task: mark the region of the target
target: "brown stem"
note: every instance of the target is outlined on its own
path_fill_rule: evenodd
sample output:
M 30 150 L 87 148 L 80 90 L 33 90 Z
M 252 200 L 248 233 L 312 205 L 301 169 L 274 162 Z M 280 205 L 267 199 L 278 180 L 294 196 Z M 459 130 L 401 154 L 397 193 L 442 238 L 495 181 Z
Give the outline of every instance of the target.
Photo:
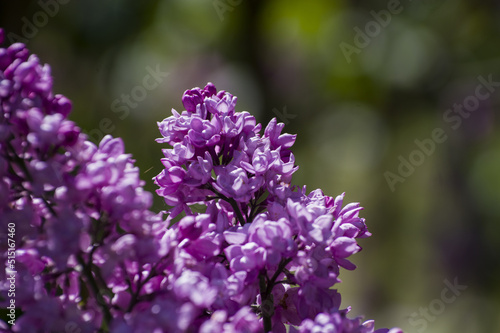
M 272 322 L 271 318 L 272 318 L 273 311 L 268 311 L 267 307 L 268 307 L 270 302 L 273 302 L 269 298 L 269 293 L 267 292 L 268 286 L 266 288 L 266 276 L 265 271 L 259 275 L 259 285 L 261 297 L 261 311 L 263 320 L 264 332 L 271 332 L 272 328 Z M 274 303 L 270 306 L 274 307 Z
M 97 302 L 103 311 L 104 317 L 104 322 L 106 327 L 108 327 L 112 319 L 111 313 L 103 297 L 100 292 L 98 285 L 94 278 L 90 264 L 86 264 L 82 256 L 76 256 L 79 263 L 82 266 L 84 275 L 85 275 L 86 279 L 90 286 L 93 293 L 94 293 Z

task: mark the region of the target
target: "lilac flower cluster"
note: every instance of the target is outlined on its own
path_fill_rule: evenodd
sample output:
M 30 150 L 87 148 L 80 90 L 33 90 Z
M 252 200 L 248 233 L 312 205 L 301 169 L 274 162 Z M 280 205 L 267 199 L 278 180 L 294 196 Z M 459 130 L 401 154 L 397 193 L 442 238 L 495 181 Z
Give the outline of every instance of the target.
M 356 239 L 370 236 L 363 219 L 358 216 L 362 209 L 358 203 L 343 205 L 344 193 L 334 198 L 325 195 L 318 189 L 307 194 L 305 189 L 291 185 L 292 174 L 298 169 L 291 149 L 296 136 L 281 133 L 284 125 L 273 119 L 261 133 L 261 126 L 249 112 L 235 112 L 236 97 L 225 91 L 218 91 L 210 82 L 204 89 L 195 88 L 185 92 L 182 99 L 185 109 L 182 113 L 172 110 L 172 116 L 158 123 L 162 138 L 156 140 L 171 147 L 163 150 L 165 158 L 161 160 L 165 168 L 154 180 L 159 187 L 157 192 L 169 206 L 169 220 L 180 214 L 186 215 L 169 230 L 176 233 L 178 243 L 174 271 L 176 283 L 182 281 L 182 295 L 193 298 L 203 294 L 203 301 L 197 305 L 212 316 L 201 328 L 211 327 L 207 332 L 220 332 L 226 318 L 236 315 L 239 308 L 252 308 L 266 332 L 286 332 L 286 325 L 299 326 L 300 332 L 318 331 L 312 328 L 321 325 L 337 328 L 343 332 L 373 332 L 373 323 L 359 324 L 359 320 L 350 321 L 340 309 L 340 295 L 332 288 L 338 281 L 340 267 L 351 270 L 356 268 L 347 258 L 361 249 Z
M 3 308 L 9 300 L 6 274 L 15 274 L 16 288 L 15 299 L 19 317 L 13 326 L 0 322 L 0 330 L 17 332 L 66 332 L 69 327 L 77 327 L 83 332 L 94 332 L 101 328 L 110 327 L 126 313 L 133 313 L 152 280 L 162 274 L 157 269 L 169 251 L 156 236 L 165 223 L 155 214 L 148 210 L 152 202 L 152 195 L 142 189 L 143 182 L 139 178 L 139 171 L 130 155 L 125 154 L 122 140 L 105 137 L 98 147 L 88 141 L 75 124 L 67 119 L 72 104 L 66 97 L 52 94 L 52 79 L 49 65 L 41 65 L 37 57 L 31 54 L 23 44 L 17 43 L 0 50 L 0 218 L 2 259 L 7 260 L 7 224 L 15 224 L 16 263 L 15 272 L 0 269 L 0 303 Z M 4 34 L 0 29 L 0 43 Z
M 347 258 L 361 250 L 356 239 L 370 236 L 357 203 L 343 204 L 344 194 L 331 198 L 318 189 L 307 194 L 306 188 L 291 185 L 292 174 L 298 169 L 291 149 L 296 136 L 282 133 L 284 125 L 274 119 L 263 129 L 249 112 L 235 112 L 236 97 L 209 84 L 203 89 L 197 88 L 185 91 L 182 101 L 186 110 L 181 113 L 173 110 L 171 116 L 158 123 L 162 137 L 156 141 L 169 145 L 163 151 L 164 170 L 154 178 L 159 194 L 170 208 L 162 214 L 151 213 L 152 195 L 143 190 L 138 170 L 120 139 L 107 136 L 96 147 L 67 116 L 71 109 L 71 102 L 63 96 L 53 94 L 49 65 L 44 65 L 20 43 L 0 49 L 0 227 L 6 231 L 8 223 L 16 224 L 16 303 L 18 318 L 13 326 L 0 321 L 0 332 L 67 332 L 76 327 L 82 332 L 286 332 L 286 324 L 295 332 L 399 333 L 399 329 L 374 331 L 373 322 L 347 318 L 347 310 L 340 310 L 340 296 L 335 289 L 341 267 L 351 270 L 356 267 Z M 8 303 L 6 271 L 0 271 L 0 304 L 3 308 Z M 7 261 L 7 242 L 2 239 L 0 252 Z M 0 44 L 4 35 L 0 29 Z
M 327 333 L 342 333 L 346 332 L 355 333 L 403 333 L 400 329 L 396 328 L 390 329 L 384 329 L 374 330 L 374 322 L 372 319 L 361 324 L 361 318 L 350 319 L 345 316 L 351 310 L 349 309 L 330 313 L 320 313 L 313 319 L 315 320 L 309 319 L 304 320 L 298 328 L 292 327 L 291 326 L 290 333 L 312 333 L 316 332 Z

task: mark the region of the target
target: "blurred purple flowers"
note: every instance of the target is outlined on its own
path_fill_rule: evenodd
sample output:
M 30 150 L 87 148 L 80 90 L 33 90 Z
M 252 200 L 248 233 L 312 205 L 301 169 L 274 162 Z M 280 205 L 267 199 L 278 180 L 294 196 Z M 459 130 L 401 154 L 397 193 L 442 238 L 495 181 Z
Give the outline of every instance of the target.
M 343 204 L 344 195 L 329 198 L 320 190 L 309 192 L 290 183 L 297 168 L 291 149 L 296 136 L 282 133 L 284 125 L 273 119 L 263 130 L 250 113 L 235 111 L 236 97 L 225 91 L 217 91 L 214 85 L 187 90 L 181 99 L 186 110 L 181 113 L 173 110 L 171 116 L 158 123 L 161 137 L 156 141 L 170 145 L 164 149 L 163 170 L 153 179 L 159 188 L 157 192 L 170 208 L 161 214 L 151 212 L 152 195 L 145 191 L 133 159 L 125 151 L 122 140 L 106 136 L 97 147 L 91 143 L 74 123 L 66 119 L 72 104 L 65 97 L 53 94 L 49 65 L 44 65 L 20 43 L 0 49 L 0 226 L 5 231 L 9 223 L 16 224 L 16 308 L 22 311 L 13 326 L 0 322 L 0 329 L 7 332 L 43 332 L 66 331 L 69 325 L 83 332 L 286 332 L 286 325 L 291 325 L 291 332 L 338 332 L 381 333 L 389 330 L 374 330 L 373 322 L 346 318 L 347 310 L 340 310 L 340 296 L 332 287 L 339 282 L 340 268 L 355 269 L 348 257 L 361 250 L 356 239 L 370 236 L 357 204 Z M 2 268 L 0 291 L 2 307 L 8 303 L 6 273 Z M 2 239 L 1 251 L 6 262 L 7 242 Z

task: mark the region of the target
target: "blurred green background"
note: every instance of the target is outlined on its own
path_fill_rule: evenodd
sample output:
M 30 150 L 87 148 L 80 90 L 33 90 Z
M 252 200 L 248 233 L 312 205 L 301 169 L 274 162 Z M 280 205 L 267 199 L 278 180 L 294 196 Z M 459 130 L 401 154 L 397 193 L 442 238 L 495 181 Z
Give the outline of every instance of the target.
M 249 0 L 167 0 L 0 1 L 0 25 L 6 29 L 9 41 L 22 41 L 45 62 L 51 64 L 56 92 L 66 95 L 75 105 L 70 117 L 96 141 L 107 133 L 124 138 L 127 151 L 133 154 L 150 191 L 155 191 L 151 178 L 161 171 L 161 146 L 153 141 L 159 134 L 155 123 L 170 115 L 171 108 L 182 111 L 181 96 L 184 90 L 210 82 L 238 96 L 237 111 L 250 110 L 264 124 L 274 117 L 286 124 L 285 131 L 299 134 L 294 150 L 299 167 L 294 184 L 306 184 L 310 190 L 320 187 L 331 196 L 347 192 L 346 201 L 361 201 L 372 237 L 361 241 L 364 250 L 353 258 L 359 269 L 341 273 L 343 306 L 353 305 L 352 314 L 375 319 L 377 327 L 399 326 L 407 332 L 500 332 L 500 135 L 499 127 L 500 83 L 500 3 L 496 0 L 343 1 Z M 467 286 L 456 298 L 445 282 L 454 282 Z M 149 72 L 161 72 L 155 81 L 143 82 Z M 161 197 L 155 199 L 155 211 L 163 208 Z M 421 149 L 414 140 L 425 143 Z M 435 130 L 442 133 L 432 139 Z

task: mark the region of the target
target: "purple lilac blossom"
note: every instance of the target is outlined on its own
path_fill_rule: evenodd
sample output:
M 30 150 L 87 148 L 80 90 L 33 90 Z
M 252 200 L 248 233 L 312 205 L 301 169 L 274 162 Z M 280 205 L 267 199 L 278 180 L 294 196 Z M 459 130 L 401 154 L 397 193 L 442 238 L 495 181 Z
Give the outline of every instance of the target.
M 358 317 L 354 319 L 349 319 L 346 315 L 350 310 L 349 308 L 345 310 L 328 313 L 319 313 L 314 319 L 306 319 L 296 328 L 291 326 L 290 333 L 312 333 L 316 332 L 329 333 L 403 333 L 401 329 L 395 328 L 390 330 L 386 329 L 382 329 L 374 330 L 374 323 L 372 320 L 361 323 L 362 318 Z
M 50 69 L 20 43 L 0 49 L 0 227 L 6 230 L 10 222 L 16 225 L 16 307 L 21 310 L 15 325 L 0 321 L 1 330 L 7 332 L 33 332 L 64 331 L 76 326 L 83 332 L 286 332 L 285 325 L 298 332 L 329 331 L 336 332 L 383 333 L 389 330 L 374 330 L 372 321 L 361 324 L 360 319 L 346 319 L 347 310 L 340 310 L 340 294 L 333 288 L 339 281 L 340 268 L 355 269 L 348 257 L 361 250 L 356 239 L 370 236 L 358 203 L 343 205 L 344 194 L 331 198 L 318 189 L 307 194 L 306 188 L 292 185 L 292 176 L 297 168 L 291 148 L 297 136 L 281 133 L 285 125 L 273 119 L 264 129 L 249 112 L 236 112 L 236 97 L 225 91 L 218 91 L 210 82 L 206 87 L 187 90 L 181 99 L 186 110 L 180 113 L 174 110 L 171 116 L 158 123 L 161 136 L 157 141 L 167 145 L 161 162 L 165 168 L 153 179 L 159 188 L 157 192 L 171 208 L 159 215 L 151 212 L 152 196 L 143 189 L 138 170 L 120 138 L 106 136 L 96 147 L 68 117 L 72 103 L 62 95 L 53 95 Z M 0 270 L 0 305 L 6 305 L 8 288 L 6 271 Z M 6 262 L 8 250 L 7 242 L 1 242 L 1 254 Z M 0 28 L 0 43 L 4 34 Z
M 364 219 L 358 216 L 362 209 L 357 202 L 343 206 L 344 194 L 334 197 L 327 196 L 319 189 L 307 194 L 305 187 L 300 188 L 291 184 L 292 175 L 297 169 L 291 148 L 295 140 L 295 135 L 281 133 L 284 125 L 272 119 L 261 135 L 261 126 L 248 112 L 235 112 L 236 98 L 223 90 L 218 92 L 210 82 L 205 88 L 194 88 L 185 92 L 182 100 L 186 110 L 182 112 L 172 111 L 172 116 L 158 123 L 162 137 L 156 140 L 172 147 L 163 150 L 166 158 L 162 161 L 166 168 L 154 179 L 159 188 L 157 192 L 171 208 L 165 212 L 173 218 L 179 214 L 187 215 L 172 227 L 177 231 L 179 245 L 176 270 L 179 274 L 187 267 L 206 275 L 217 286 L 219 298 L 211 299 L 212 292 L 207 286 L 202 288 L 214 311 L 211 320 L 202 326 L 204 331 L 223 330 L 229 317 L 235 313 L 235 309 L 246 306 L 253 307 L 266 328 L 276 332 L 285 332 L 285 324 L 300 326 L 302 321 L 313 320 L 322 313 L 335 313 L 340 311 L 340 296 L 333 287 L 339 282 L 340 268 L 356 269 L 347 258 L 361 250 L 356 239 L 370 236 Z M 215 264 L 218 272 L 216 280 L 207 271 L 207 263 Z M 196 212 L 190 207 L 201 204 L 206 206 L 205 213 Z M 207 285 L 193 275 L 193 283 Z M 176 148 L 180 157 L 174 157 L 172 152 Z M 266 311 L 273 317 L 270 322 Z
M 31 55 L 23 44 L 18 43 L 5 48 L 0 48 L 0 174 L 0 224 L 3 231 L 15 224 L 15 234 L 12 238 L 15 242 L 16 266 L 16 308 L 22 310 L 13 326 L 5 324 L 8 332 L 46 332 L 65 331 L 71 326 L 77 327 L 83 332 L 93 332 L 123 318 L 125 313 L 132 314 L 146 303 L 138 298 L 149 286 L 153 295 L 163 288 L 161 284 L 146 285 L 159 277 L 167 278 L 163 272 L 157 269 L 169 252 L 164 250 L 169 245 L 161 244 L 164 224 L 160 216 L 150 211 L 152 195 L 142 189 L 144 182 L 139 179 L 139 171 L 130 155 L 125 154 L 122 140 L 105 137 L 98 146 L 92 144 L 75 124 L 67 119 L 72 103 L 63 96 L 53 94 L 50 66 L 41 64 L 35 55 Z M 12 273 L 2 269 L 0 289 L 2 307 L 7 304 L 9 287 L 6 277 Z M 3 261 L 7 260 L 8 249 L 7 234 L 2 234 L 1 250 Z

